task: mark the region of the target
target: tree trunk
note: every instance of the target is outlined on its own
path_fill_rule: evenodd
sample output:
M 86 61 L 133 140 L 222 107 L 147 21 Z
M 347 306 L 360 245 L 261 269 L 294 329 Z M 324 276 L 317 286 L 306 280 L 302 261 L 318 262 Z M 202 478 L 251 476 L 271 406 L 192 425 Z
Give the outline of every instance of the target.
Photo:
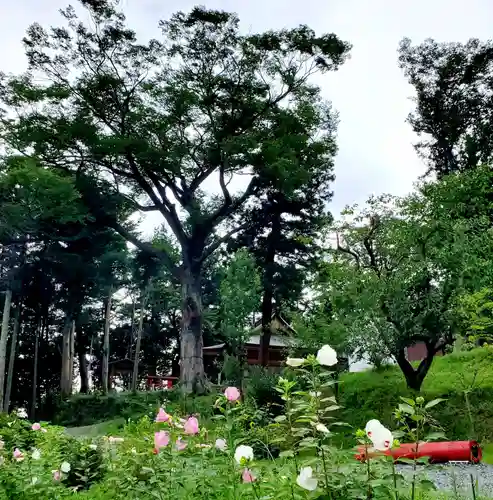
M 183 391 L 187 393 L 195 392 L 199 394 L 206 392 L 206 385 L 203 360 L 202 316 L 202 308 L 200 284 L 200 274 L 194 272 L 189 269 L 184 269 L 182 277 L 182 318 L 180 342 L 180 377 Z
M 136 342 L 136 346 L 135 350 L 134 359 L 132 379 L 132 390 L 136 391 L 137 387 L 139 368 L 139 361 L 141 345 L 141 341 L 142 337 L 144 316 L 146 304 L 147 295 L 147 291 L 143 289 L 141 299 L 141 307 Z
M 4 403 L 5 374 L 6 362 L 6 354 L 7 346 L 10 315 L 12 299 L 12 290 L 8 289 L 5 293 L 5 298 L 2 321 L 2 324 L 0 336 L 0 405 L 3 409 Z
M 75 358 L 75 319 L 72 323 L 70 331 L 70 366 L 69 368 L 71 376 L 71 385 L 73 385 L 74 364 Z
M 281 222 L 281 215 L 276 213 L 272 221 L 272 227 L 267 239 L 267 249 L 264 262 L 263 290 L 262 307 L 262 334 L 260 338 L 259 355 L 259 361 L 262 366 L 268 366 L 269 360 L 269 350 L 272 332 L 271 328 L 273 309 L 273 280 L 276 250 L 276 243 L 280 240 Z
M 16 354 L 17 340 L 20 329 L 21 319 L 21 306 L 19 303 L 15 310 L 14 317 L 14 324 L 12 336 L 11 338 L 10 353 L 8 369 L 6 387 L 3 409 L 5 413 L 9 412 L 11 393 L 13 381 L 14 367 L 15 360 Z
M 269 358 L 269 352 L 272 330 L 271 330 L 273 310 L 273 295 L 271 286 L 267 285 L 263 294 L 261 310 L 262 312 L 262 334 L 260 339 L 259 354 L 259 361 L 262 366 L 268 366 Z
M 72 364 L 71 358 L 72 338 L 72 328 L 73 322 L 71 313 L 67 313 L 64 324 L 62 339 L 63 343 L 62 350 L 62 358 L 61 381 L 60 387 L 62 396 L 66 397 L 70 395 L 72 391 L 73 373 L 71 370 Z
M 33 370 L 32 391 L 31 407 L 29 416 L 31 420 L 35 420 L 36 414 L 37 393 L 38 371 L 39 345 L 39 341 L 41 326 L 41 320 L 39 320 L 36 327 L 35 336 L 34 364 Z
M 405 377 L 408 388 L 415 391 L 419 392 L 423 382 L 428 372 L 432 365 L 435 354 L 437 353 L 439 349 L 435 347 L 427 345 L 427 355 L 420 363 L 416 371 L 407 359 L 405 353 L 405 349 L 399 350 L 396 359 L 397 363 Z
M 112 298 L 112 290 L 110 290 L 108 297 L 106 301 L 104 330 L 103 347 L 102 372 L 102 383 L 103 393 L 107 394 L 109 390 L 109 352 L 110 344 L 109 340 L 110 328 L 110 321 Z
M 86 343 L 83 341 L 80 328 L 77 337 L 76 348 L 78 360 L 79 367 L 80 385 L 80 392 L 86 394 L 89 392 L 89 379 L 88 364 L 86 356 Z M 84 340 L 87 340 L 85 336 Z

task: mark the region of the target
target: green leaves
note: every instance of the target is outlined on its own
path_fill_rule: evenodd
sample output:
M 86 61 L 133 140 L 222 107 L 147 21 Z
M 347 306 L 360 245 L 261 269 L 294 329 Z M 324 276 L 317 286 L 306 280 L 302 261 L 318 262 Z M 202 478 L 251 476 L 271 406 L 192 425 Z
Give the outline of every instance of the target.
M 230 261 L 220 285 L 221 315 L 221 320 L 223 332 L 228 338 L 232 342 L 239 345 L 243 343 L 247 331 L 246 328 L 252 313 L 258 309 L 260 292 L 260 278 L 254 261 L 247 250 L 239 250 Z
M 56 236 L 57 226 L 85 221 L 89 216 L 71 178 L 56 171 L 40 167 L 33 161 L 17 157 L 12 157 L 5 160 L 3 173 L 0 177 L 0 202 L 1 208 L 0 231 L 6 238 L 18 235 L 29 235 L 34 239 L 39 239 Z
M 428 410 L 441 403 L 442 402 L 446 401 L 446 399 L 441 398 L 437 398 L 425 404 L 425 410 Z

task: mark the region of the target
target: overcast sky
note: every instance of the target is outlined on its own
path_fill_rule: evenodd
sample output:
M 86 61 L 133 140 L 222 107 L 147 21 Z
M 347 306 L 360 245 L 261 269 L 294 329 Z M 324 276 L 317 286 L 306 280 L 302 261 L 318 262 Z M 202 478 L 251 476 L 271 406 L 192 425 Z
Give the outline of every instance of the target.
M 325 76 L 320 80 L 325 98 L 330 99 L 340 114 L 338 137 L 339 152 L 336 161 L 335 194 L 331 209 L 336 216 L 346 204 L 364 201 L 369 195 L 382 193 L 405 194 L 411 190 L 413 183 L 425 169 L 412 147 L 415 138 L 405 120 L 412 106 L 409 98 L 413 93 L 397 65 L 397 45 L 405 35 L 417 43 L 429 37 L 442 41 L 465 41 L 471 37 L 491 39 L 493 22 L 493 0 L 418 0 L 410 1 L 384 0 L 213 0 L 198 2 L 187 0 L 121 0 L 130 25 L 144 38 L 159 37 L 157 22 L 178 10 L 187 10 L 198 3 L 214 8 L 238 12 L 243 29 L 254 32 L 306 24 L 318 32 L 333 32 L 353 45 L 350 59 L 335 75 Z M 21 42 L 26 27 L 35 20 L 45 26 L 61 24 L 58 9 L 67 6 L 67 0 L 5 0 L 0 3 L 0 71 L 19 73 L 25 69 L 26 63 Z M 151 219 L 146 225 L 149 231 L 152 223 Z

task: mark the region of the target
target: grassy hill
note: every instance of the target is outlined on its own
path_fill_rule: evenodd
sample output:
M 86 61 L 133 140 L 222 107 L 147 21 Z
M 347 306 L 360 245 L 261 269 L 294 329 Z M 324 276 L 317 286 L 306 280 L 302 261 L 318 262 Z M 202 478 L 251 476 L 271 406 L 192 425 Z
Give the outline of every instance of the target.
M 435 359 L 430 371 L 424 382 L 421 393 L 427 400 L 439 397 L 448 400 L 434 408 L 433 415 L 444 429 L 448 439 L 477 439 L 482 442 L 493 442 L 493 348 L 482 348 L 466 352 L 456 353 Z M 412 393 L 407 389 L 403 375 L 396 366 L 388 366 L 379 371 L 373 370 L 357 373 L 344 374 L 341 378 L 339 401 L 344 408 L 342 412 L 342 419 L 356 428 L 363 427 L 370 418 L 377 418 L 387 425 L 393 428 L 392 412 L 399 402 L 400 396 L 408 396 Z M 471 423 L 467 409 L 465 395 L 467 390 L 473 419 Z

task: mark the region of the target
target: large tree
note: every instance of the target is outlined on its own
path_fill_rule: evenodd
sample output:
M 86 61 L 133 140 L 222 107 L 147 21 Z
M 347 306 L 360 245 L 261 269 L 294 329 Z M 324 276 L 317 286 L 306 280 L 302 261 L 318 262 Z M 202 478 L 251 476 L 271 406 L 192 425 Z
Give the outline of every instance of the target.
M 331 219 L 326 207 L 332 196 L 330 185 L 334 178 L 332 168 L 335 151 L 335 118 L 328 108 L 324 114 L 308 114 L 302 127 L 297 123 L 289 122 L 279 131 L 287 143 L 286 148 L 292 152 L 292 158 L 283 159 L 284 164 L 289 161 L 295 164 L 284 167 L 290 174 L 286 179 L 273 178 L 270 171 L 259 179 L 259 203 L 245 211 L 246 228 L 232 244 L 247 247 L 255 258 L 257 266 L 261 271 L 262 285 L 262 333 L 260 345 L 260 363 L 267 366 L 273 312 L 295 308 L 311 269 L 321 255 L 320 232 Z M 305 134 L 309 123 L 314 137 L 318 129 L 325 133 L 315 141 Z
M 483 163 L 489 163 L 493 158 L 493 43 L 472 39 L 465 43 L 442 43 L 429 39 L 420 44 L 413 46 L 407 37 L 401 43 L 399 49 L 399 62 L 415 92 L 415 108 L 408 118 L 413 130 L 423 139 L 415 145 L 418 152 L 426 161 L 430 172 L 434 173 L 440 178 L 450 173 L 474 168 Z
M 202 345 L 202 308 L 200 281 L 205 260 L 242 227 L 241 222 L 234 222 L 234 215 L 257 191 L 258 175 L 271 165 L 284 166 L 278 160 L 290 155 L 289 149 L 277 147 L 280 128 L 288 121 L 298 122 L 302 128 L 306 114 L 321 112 L 321 103 L 318 90 L 309 84 L 310 76 L 319 71 L 335 70 L 343 62 L 349 47 L 332 34 L 317 36 L 307 26 L 244 36 L 239 31 L 239 20 L 234 14 L 195 8 L 188 14 L 179 12 L 160 25 L 164 40 L 139 43 L 134 32 L 127 28 L 123 14 L 115 9 L 116 1 L 80 0 L 92 16 L 91 28 L 80 21 L 71 7 L 62 12 L 68 26 L 47 31 L 36 23 L 30 27 L 24 40 L 30 71 L 25 75 L 1 78 L 0 93 L 4 111 L 2 118 L 2 137 L 12 150 L 35 156 L 43 164 L 71 173 L 93 188 L 101 219 L 138 248 L 150 252 L 163 261 L 182 288 L 181 377 L 186 391 L 201 390 L 204 384 Z M 177 266 L 167 252 L 148 244 L 126 227 L 125 221 L 106 209 L 106 196 L 116 192 L 129 201 L 135 210 L 159 212 L 174 235 L 181 251 L 181 263 Z M 238 173 L 249 174 L 250 179 L 244 191 L 237 195 L 228 189 L 229 178 Z M 209 197 L 205 193 L 205 182 L 212 179 L 218 184 L 220 195 Z M 288 177 L 289 173 L 280 168 L 278 177 Z

